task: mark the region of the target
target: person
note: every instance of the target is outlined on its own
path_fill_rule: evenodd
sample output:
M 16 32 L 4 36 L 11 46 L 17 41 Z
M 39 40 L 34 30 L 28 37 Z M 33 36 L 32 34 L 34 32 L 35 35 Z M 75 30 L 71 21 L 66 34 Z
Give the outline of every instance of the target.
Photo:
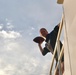
M 43 49 L 41 45 L 43 43 L 38 43 L 39 48 L 43 56 L 44 56 L 49 52 L 51 52 L 53 55 L 54 50 L 57 37 L 59 29 L 60 24 L 59 24 L 55 26 L 53 30 L 49 33 L 48 32 L 45 28 L 41 28 L 40 31 L 41 38 L 42 36 L 44 38 L 46 43 L 45 42 L 45 47 Z M 63 74 L 64 68 L 64 55 L 63 55 L 61 60 L 61 64 L 62 72 Z M 56 63 L 57 65 L 58 59 L 57 51 L 55 57 Z M 62 47 L 62 44 L 60 40 L 59 39 L 60 45 L 60 51 Z M 59 73 L 55 74 L 58 75 L 58 74 Z

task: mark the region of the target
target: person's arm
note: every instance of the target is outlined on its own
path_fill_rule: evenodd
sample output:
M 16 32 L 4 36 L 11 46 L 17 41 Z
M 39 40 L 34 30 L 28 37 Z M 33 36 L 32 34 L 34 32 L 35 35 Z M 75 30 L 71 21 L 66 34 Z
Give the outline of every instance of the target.
M 43 56 L 44 56 L 49 52 L 50 52 L 46 47 L 42 48 L 41 44 L 38 44 L 40 50 Z
M 38 43 L 39 48 L 41 53 L 44 54 L 42 53 L 43 51 L 41 44 Z

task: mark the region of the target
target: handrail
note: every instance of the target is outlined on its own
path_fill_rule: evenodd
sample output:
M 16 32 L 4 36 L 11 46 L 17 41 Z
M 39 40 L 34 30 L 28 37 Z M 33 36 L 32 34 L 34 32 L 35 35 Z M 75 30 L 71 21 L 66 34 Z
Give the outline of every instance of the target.
M 62 32 L 63 22 L 63 15 L 62 18 L 59 29 L 57 38 L 55 46 L 54 51 L 52 58 L 52 61 L 50 71 L 50 75 L 51 75 L 52 70 L 54 61 L 54 59 L 57 49 L 57 42 L 60 38 L 61 30 Z

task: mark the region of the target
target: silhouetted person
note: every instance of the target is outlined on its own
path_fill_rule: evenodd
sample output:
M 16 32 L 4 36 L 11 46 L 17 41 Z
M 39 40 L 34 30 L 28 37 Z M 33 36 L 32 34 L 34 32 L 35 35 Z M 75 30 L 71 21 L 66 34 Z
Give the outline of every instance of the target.
M 45 28 L 41 28 L 40 31 L 41 38 L 42 36 L 44 38 L 46 43 L 44 48 L 42 48 L 41 44 L 43 43 L 38 43 L 39 48 L 43 56 L 44 56 L 49 52 L 51 52 L 53 55 L 54 50 L 57 37 L 59 29 L 60 24 L 59 26 L 59 24 L 56 26 L 55 27 L 49 34 L 48 32 Z M 62 56 L 61 63 L 62 73 L 64 70 L 64 56 Z M 57 65 L 58 59 L 57 51 L 55 57 L 56 63 Z M 60 51 L 62 47 L 62 45 L 61 40 L 60 42 L 59 40 L 60 44 Z M 57 73 L 56 75 L 58 75 Z

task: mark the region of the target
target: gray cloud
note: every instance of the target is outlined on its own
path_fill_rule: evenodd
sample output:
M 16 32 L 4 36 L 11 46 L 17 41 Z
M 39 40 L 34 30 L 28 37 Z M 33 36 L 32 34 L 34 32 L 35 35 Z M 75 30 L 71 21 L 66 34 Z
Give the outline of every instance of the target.
M 11 39 L 10 38 L 14 39 L 21 36 L 20 33 L 13 31 L 7 31 L 4 30 L 0 31 L 0 37 L 4 38 L 5 39 L 9 39 L 7 38 Z
M 30 49 L 26 47 L 26 44 L 24 48 L 24 44 L 20 43 L 16 41 L 6 41 L 5 45 L 4 43 L 4 49 L 2 45 L 2 47 L 0 46 L 1 49 L 0 54 L 0 58 L 1 56 L 0 61 L 0 66 L 1 64 L 0 69 L 1 72 L 0 73 L 2 73 L 2 75 L 15 75 L 13 74 L 18 75 L 22 75 L 20 74 L 24 75 L 25 74 L 30 75 L 34 75 L 41 74 L 39 75 L 43 74 L 46 75 L 46 73 L 50 72 L 48 71 L 49 67 L 48 69 L 49 63 L 48 65 L 49 62 L 47 58 L 47 62 L 44 60 L 38 57 L 37 54 L 35 57 L 32 55 L 30 55 L 29 51 L 25 51 L 28 49 Z M 6 47 L 8 47 L 12 50 L 10 50 Z M 13 44 L 13 45 L 10 44 L 14 43 Z M 31 50 L 30 52 L 32 52 Z M 12 46 L 9 46 L 10 45 Z M 37 59 L 36 57 L 37 56 Z M 42 62 L 43 61 L 45 62 Z
M 48 57 L 49 58 L 48 59 L 47 58 L 46 56 L 44 59 L 43 56 L 42 57 L 37 47 L 35 46 L 34 48 L 34 45 L 29 47 L 27 44 L 29 43 L 25 40 L 19 39 L 15 40 L 7 39 L 1 39 L 2 43 L 0 43 L 0 74 L 5 75 L 25 75 L 23 74 L 30 75 L 35 75 L 39 74 L 42 75 L 42 74 L 46 75 L 49 71 L 50 60 L 49 59 L 52 57 Z M 46 59 L 48 60 L 46 61 Z

